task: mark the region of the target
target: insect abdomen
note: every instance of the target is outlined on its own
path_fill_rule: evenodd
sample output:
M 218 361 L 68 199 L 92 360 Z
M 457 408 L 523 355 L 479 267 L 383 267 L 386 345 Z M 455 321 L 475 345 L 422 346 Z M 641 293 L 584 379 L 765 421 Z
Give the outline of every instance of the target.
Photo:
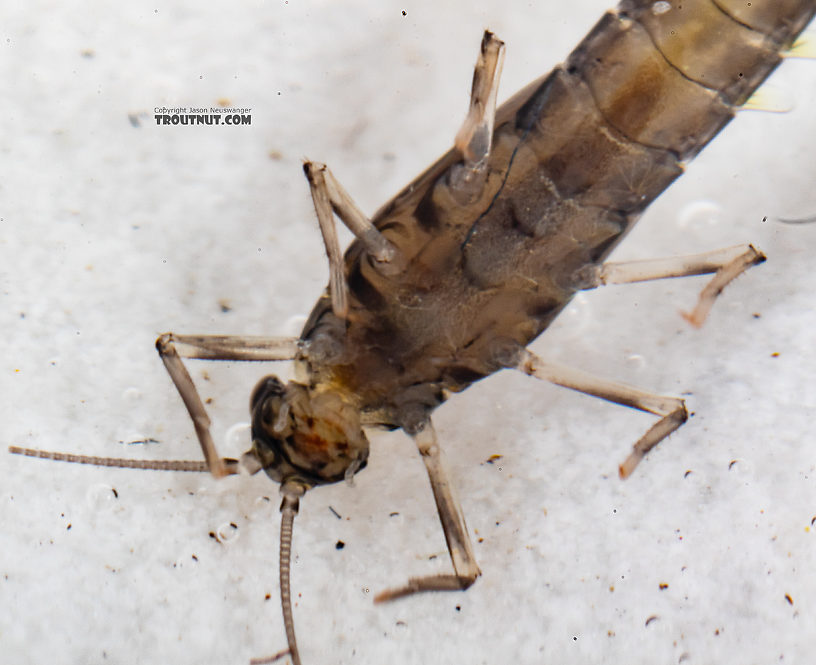
M 616 12 L 607 13 L 572 53 L 564 66 L 517 94 L 498 113 L 494 143 L 498 147 L 490 171 L 504 171 L 502 185 L 466 233 L 462 246 L 466 275 L 483 288 L 501 289 L 523 277 L 531 290 L 553 281 L 567 291 L 580 286 L 581 267 L 602 261 L 630 227 L 636 218 L 682 171 L 682 163 L 695 155 L 717 134 L 781 60 L 780 54 L 814 15 L 816 2 L 731 2 L 733 17 L 712 0 L 673 2 L 625 0 Z M 508 145 L 514 146 L 507 166 L 502 151 L 509 152 Z
M 499 109 L 483 187 L 475 192 L 455 190 L 461 155 L 451 150 L 378 212 L 373 221 L 404 259 L 406 268 L 397 274 L 385 274 L 369 261 L 361 244 L 355 243 L 345 257 L 353 311 L 348 326 L 337 327 L 355 353 L 342 354 L 343 380 L 354 392 L 386 375 L 395 392 L 433 384 L 434 394 L 461 389 L 500 366 L 495 348 L 524 347 L 543 331 L 578 289 L 588 269 L 604 261 L 641 213 L 682 171 L 682 163 L 704 148 L 780 61 L 780 50 L 787 47 L 816 11 L 814 0 L 716 2 L 712 0 L 659 1 L 625 0 L 616 12 L 607 13 L 568 58 L 566 64 L 525 88 Z M 359 348 L 377 359 L 372 363 L 361 361 Z M 314 317 L 303 334 L 309 337 L 319 317 Z

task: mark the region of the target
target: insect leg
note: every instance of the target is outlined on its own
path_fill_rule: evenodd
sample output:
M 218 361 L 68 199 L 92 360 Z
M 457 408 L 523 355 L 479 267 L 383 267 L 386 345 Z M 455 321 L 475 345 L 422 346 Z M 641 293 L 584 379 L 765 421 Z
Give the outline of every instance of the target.
M 489 31 L 485 31 L 481 45 L 480 53 L 474 71 L 470 104 L 468 114 L 455 139 L 455 146 L 464 158 L 464 164 L 456 166 L 451 173 L 450 185 L 455 193 L 460 195 L 462 204 L 480 194 L 487 172 L 487 164 L 491 148 L 495 116 L 496 98 L 504 57 L 504 43 Z
M 210 420 L 192 379 L 182 361 L 181 357 L 214 360 L 242 360 L 269 361 L 295 359 L 300 349 L 298 339 L 292 338 L 247 337 L 241 336 L 176 335 L 167 332 L 157 339 L 156 348 L 185 405 L 192 420 L 208 467 L 213 476 L 218 477 L 238 473 L 238 463 L 219 457 L 210 432 Z
M 461 507 L 454 493 L 454 489 L 445 469 L 442 451 L 438 444 L 432 424 L 429 420 L 423 428 L 413 436 L 427 471 L 455 573 L 412 578 L 402 587 L 383 591 L 374 598 L 376 603 L 393 600 L 419 592 L 428 591 L 448 591 L 463 590 L 471 586 L 481 573 L 475 559 Z
M 730 282 L 749 268 L 765 261 L 766 257 L 761 251 L 752 245 L 746 244 L 699 254 L 648 260 L 608 263 L 592 267 L 592 273 L 585 288 L 593 288 L 601 285 L 627 283 L 677 277 L 716 273 L 714 277 L 701 292 L 696 307 L 689 313 L 682 314 L 695 327 L 701 326 L 717 297 Z
M 347 297 L 348 293 L 344 273 L 344 265 L 332 213 L 334 212 L 361 242 L 377 266 L 385 272 L 395 272 L 401 269 L 397 250 L 370 221 L 336 179 L 325 164 L 306 161 L 304 165 L 304 172 L 309 182 L 314 204 L 330 265 L 330 289 L 332 301 L 332 308 L 336 316 L 344 318 L 348 310 Z
M 168 333 L 159 338 L 156 345 L 172 344 L 179 356 L 186 358 L 212 360 L 268 361 L 291 360 L 296 358 L 302 347 L 299 339 L 291 337 L 278 337 L 215 335 L 180 335 Z M 163 355 L 160 347 L 159 352 Z
M 689 415 L 683 399 L 653 394 L 625 384 L 606 380 L 573 368 L 545 361 L 526 349 L 521 354 L 516 369 L 542 380 L 619 404 L 657 415 L 663 417 L 645 433 L 635 444 L 629 456 L 619 468 L 621 478 L 628 477 L 648 452 L 662 440 L 686 422 Z

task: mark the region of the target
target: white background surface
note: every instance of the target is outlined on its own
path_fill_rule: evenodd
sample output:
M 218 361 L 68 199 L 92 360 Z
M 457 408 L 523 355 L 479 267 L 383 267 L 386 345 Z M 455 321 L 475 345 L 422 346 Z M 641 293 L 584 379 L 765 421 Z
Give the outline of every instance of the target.
M 653 419 L 506 372 L 481 383 L 439 409 L 436 419 L 484 574 L 467 593 L 426 595 L 375 608 L 372 594 L 415 575 L 448 570 L 444 542 L 421 463 L 402 434 L 373 434 L 373 458 L 352 489 L 340 484 L 307 495 L 295 528 L 295 617 L 304 663 L 807 663 L 816 647 L 813 417 L 816 409 L 812 256 L 816 226 L 785 226 L 773 219 L 816 214 L 816 69 L 811 61 L 784 63 L 772 84 L 796 106 L 790 114 L 742 113 L 650 211 L 614 258 L 655 257 L 756 241 L 770 258 L 727 290 L 703 330 L 691 330 L 676 312 L 692 305 L 704 281 L 691 279 L 609 289 L 581 296 L 534 347 L 540 354 L 653 390 L 686 396 L 695 417 L 653 453 L 629 482 L 618 481 L 616 467 Z M 5 12 L 2 29 L 3 135 L 0 139 L 0 324 L 5 342 L 0 378 L 1 443 L 98 455 L 197 459 L 200 453 L 189 421 L 152 345 L 159 332 L 294 334 L 327 280 L 326 264 L 300 159 L 325 160 L 365 211 L 372 212 L 449 146 L 464 115 L 481 31 L 490 26 L 508 45 L 500 99 L 561 61 L 607 8 L 606 0 L 585 0 L 566 12 L 561 2 L 251 3 L 228 5 L 30 2 Z M 285 648 L 277 596 L 278 488 L 263 476 L 212 481 L 208 476 L 100 469 L 1 455 L 0 650 L 8 663 L 241 663 Z M 194 363 L 190 368 L 210 406 L 216 440 L 225 454 L 239 454 L 249 443 L 226 432 L 247 417 L 248 392 L 266 370 L 286 374 L 286 367 Z M 252 127 L 155 127 L 153 106 L 213 105 L 221 98 L 252 109 Z M 118 443 L 148 437 L 161 442 L 147 446 Z M 227 538 L 221 545 L 207 534 L 221 529 Z

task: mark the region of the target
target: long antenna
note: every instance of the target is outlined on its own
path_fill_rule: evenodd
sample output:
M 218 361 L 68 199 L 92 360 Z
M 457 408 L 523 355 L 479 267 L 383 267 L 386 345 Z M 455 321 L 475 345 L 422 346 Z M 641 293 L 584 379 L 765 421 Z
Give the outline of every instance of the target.
M 8 446 L 9 453 L 51 460 L 82 464 L 121 468 L 131 468 L 153 470 L 195 472 L 209 472 L 208 464 L 204 461 L 178 460 L 141 460 L 92 456 L 47 451 L 14 446 Z
M 283 498 L 280 510 L 282 514 L 281 523 L 279 559 L 279 572 L 281 603 L 285 630 L 290 654 L 294 665 L 301 665 L 299 654 L 296 641 L 291 603 L 290 576 L 290 566 L 293 524 L 294 518 L 299 509 L 299 499 L 304 493 L 306 488 L 300 483 L 289 481 L 280 488 Z
M 289 653 L 294 665 L 301 665 L 295 634 L 291 602 L 290 573 L 291 550 L 294 518 L 299 509 L 299 500 L 308 488 L 300 482 L 289 480 L 280 487 L 283 498 L 280 510 L 282 514 L 280 535 L 279 572 L 281 603 Z M 92 456 L 55 452 L 15 446 L 8 446 L 9 453 L 38 458 L 73 463 L 121 468 L 197 472 L 209 472 L 209 467 L 205 461 L 165 460 L 138 460 Z M 284 651 L 269 658 L 252 659 L 250 664 L 272 663 L 288 653 Z M 230 467 L 237 466 L 236 460 L 224 459 Z

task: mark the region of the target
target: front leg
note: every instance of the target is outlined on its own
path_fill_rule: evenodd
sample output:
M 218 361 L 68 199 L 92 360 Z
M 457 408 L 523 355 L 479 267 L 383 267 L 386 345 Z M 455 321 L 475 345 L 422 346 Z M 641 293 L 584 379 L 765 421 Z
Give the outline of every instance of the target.
M 210 419 L 190 375 L 182 361 L 181 357 L 212 360 L 271 361 L 295 359 L 301 348 L 299 340 L 292 338 L 278 338 L 235 336 L 197 335 L 177 335 L 167 332 L 157 339 L 156 348 L 182 399 L 191 418 L 209 470 L 214 477 L 219 478 L 239 472 L 237 462 L 219 457 L 210 432 Z M 250 460 L 246 460 L 254 473 L 261 467 Z
M 442 451 L 438 444 L 432 424 L 429 420 L 420 431 L 412 435 L 426 468 L 455 573 L 411 578 L 404 586 L 379 593 L 375 598 L 375 603 L 390 601 L 419 592 L 428 591 L 452 591 L 468 589 L 481 573 L 476 562 L 463 514 L 444 466 Z

